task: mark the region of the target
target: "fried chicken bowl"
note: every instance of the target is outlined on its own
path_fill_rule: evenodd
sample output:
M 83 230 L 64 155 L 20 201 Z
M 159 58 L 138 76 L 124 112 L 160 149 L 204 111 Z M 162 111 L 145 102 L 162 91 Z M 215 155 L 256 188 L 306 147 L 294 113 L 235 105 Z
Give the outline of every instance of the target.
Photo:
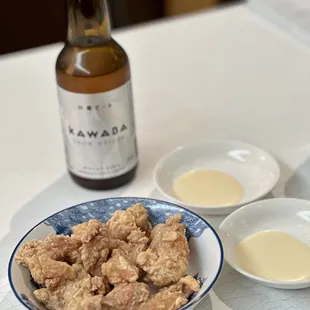
M 35 226 L 20 240 L 10 259 L 8 274 L 11 287 L 19 301 L 28 309 L 43 310 L 162 310 L 194 309 L 203 299 L 219 277 L 223 262 L 223 250 L 220 240 L 212 227 L 201 217 L 188 210 L 168 202 L 143 198 L 110 198 L 80 204 L 56 213 Z

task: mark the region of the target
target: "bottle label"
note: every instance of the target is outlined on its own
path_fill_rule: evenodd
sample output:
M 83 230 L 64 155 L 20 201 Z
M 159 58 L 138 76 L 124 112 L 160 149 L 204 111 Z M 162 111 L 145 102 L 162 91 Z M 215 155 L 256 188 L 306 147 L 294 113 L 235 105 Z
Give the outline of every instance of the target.
M 69 170 L 74 174 L 81 177 L 89 179 L 105 179 L 119 176 L 131 170 L 137 163 L 137 152 L 131 82 L 129 81 L 120 87 L 103 93 L 90 94 L 72 93 L 58 86 L 58 92 L 67 163 Z

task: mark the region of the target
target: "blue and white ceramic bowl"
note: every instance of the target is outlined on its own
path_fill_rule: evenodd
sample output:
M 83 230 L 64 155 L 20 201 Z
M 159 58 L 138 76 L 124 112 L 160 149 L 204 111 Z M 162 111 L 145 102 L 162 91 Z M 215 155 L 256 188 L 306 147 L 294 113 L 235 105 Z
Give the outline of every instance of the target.
M 190 254 L 188 274 L 200 279 L 202 285 L 200 291 L 191 296 L 189 303 L 180 309 L 194 309 L 203 298 L 207 295 L 208 291 L 212 288 L 219 276 L 223 265 L 223 250 L 221 242 L 218 236 L 214 230 L 203 218 L 188 210 L 171 203 L 163 201 L 143 198 L 109 198 L 85 203 L 66 209 L 51 216 L 35 226 L 23 237 L 17 245 L 13 253 L 9 263 L 8 272 L 10 284 L 14 293 L 21 303 L 29 309 L 41 310 L 46 309 L 43 305 L 37 302 L 32 293 L 36 289 L 35 285 L 31 279 L 29 271 L 25 267 L 17 265 L 14 259 L 16 253 L 21 245 L 33 239 L 42 239 L 51 234 L 70 234 L 72 226 L 90 219 L 94 218 L 106 223 L 112 216 L 115 211 L 125 209 L 134 204 L 140 202 L 146 207 L 149 213 L 149 219 L 153 225 L 165 222 L 168 217 L 175 214 L 182 214 L 184 223 L 186 227 L 190 248 Z

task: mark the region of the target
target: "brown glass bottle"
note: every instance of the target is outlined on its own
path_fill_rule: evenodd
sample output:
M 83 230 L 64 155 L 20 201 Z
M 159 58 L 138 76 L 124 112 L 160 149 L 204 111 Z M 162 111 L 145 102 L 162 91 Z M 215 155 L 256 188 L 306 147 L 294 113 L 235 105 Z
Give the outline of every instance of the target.
M 84 187 L 92 189 L 108 189 L 120 186 L 132 180 L 135 174 L 137 166 L 137 151 L 135 133 L 134 114 L 132 100 L 129 63 L 125 51 L 110 37 L 110 25 L 107 7 L 105 0 L 68 0 L 68 39 L 57 60 L 56 67 L 56 72 L 67 164 L 69 172 L 75 182 Z

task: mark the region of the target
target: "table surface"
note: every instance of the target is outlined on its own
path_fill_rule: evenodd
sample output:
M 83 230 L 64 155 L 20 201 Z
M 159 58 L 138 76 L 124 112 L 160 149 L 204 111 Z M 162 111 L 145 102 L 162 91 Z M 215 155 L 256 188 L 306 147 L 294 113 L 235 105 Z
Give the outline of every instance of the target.
M 310 51 L 296 40 L 258 18 L 243 5 L 164 21 L 121 31 L 114 34 L 115 39 L 125 47 L 131 61 L 138 137 L 141 164 L 136 179 L 129 185 L 113 191 L 95 192 L 82 189 L 72 183 L 66 172 L 55 82 L 54 65 L 56 57 L 62 45 L 58 44 L 2 57 L 0 61 L 0 100 L 2 104 L 0 140 L 2 145 L 0 155 L 0 202 L 2 210 L 0 221 L 0 309 L 22 309 L 10 290 L 7 279 L 7 262 L 13 247 L 22 235 L 36 223 L 52 213 L 79 202 L 111 196 L 134 196 L 159 197 L 152 181 L 152 171 L 155 164 L 164 154 L 181 144 L 209 139 L 232 139 L 246 141 L 266 149 L 276 156 L 281 166 L 281 180 L 273 192 L 273 196 L 283 196 L 309 198 L 310 170 L 309 156 L 310 152 Z M 310 290 L 284 291 L 264 287 L 245 278 L 225 264 L 222 275 L 207 299 L 198 309 L 225 310 L 310 309 Z M 207 217 L 217 227 L 222 217 Z
M 309 46 L 310 46 L 310 2 L 306 0 L 248 0 L 249 5 L 251 9 L 279 27 L 286 32 L 291 34 L 296 37 L 301 41 Z

